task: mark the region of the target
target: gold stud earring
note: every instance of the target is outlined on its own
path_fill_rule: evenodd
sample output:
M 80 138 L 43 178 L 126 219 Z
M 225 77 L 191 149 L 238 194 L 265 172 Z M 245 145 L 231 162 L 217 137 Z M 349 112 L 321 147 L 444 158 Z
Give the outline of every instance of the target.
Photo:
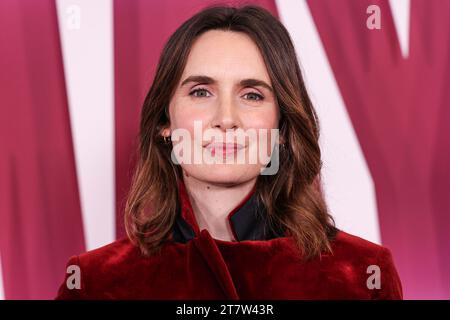
M 164 143 L 166 144 L 170 144 L 171 142 L 171 137 L 169 136 L 164 136 Z

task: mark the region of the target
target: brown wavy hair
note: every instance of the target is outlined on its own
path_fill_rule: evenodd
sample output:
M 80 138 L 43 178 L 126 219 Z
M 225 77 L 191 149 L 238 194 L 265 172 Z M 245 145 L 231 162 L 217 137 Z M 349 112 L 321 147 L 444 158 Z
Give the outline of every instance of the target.
M 128 236 L 147 256 L 157 252 L 170 237 L 177 212 L 178 191 L 177 184 L 182 177 L 181 167 L 172 162 L 170 155 L 172 144 L 165 144 L 160 131 L 169 125 L 168 107 L 173 93 L 179 82 L 194 40 L 202 34 L 210 30 L 221 30 L 245 33 L 256 43 L 264 59 L 274 90 L 281 115 L 279 125 L 280 135 L 284 140 L 286 148 L 280 148 L 279 161 L 279 170 L 276 175 L 259 175 L 256 184 L 257 199 L 265 205 L 270 226 L 282 226 L 288 235 L 293 237 L 298 247 L 306 258 L 317 256 L 323 251 L 331 252 L 330 243 L 337 230 L 323 198 L 320 180 L 320 172 L 322 164 L 319 143 L 319 125 L 317 116 L 306 90 L 292 41 L 285 27 L 265 9 L 257 6 L 232 7 L 224 6 L 216 6 L 207 8 L 194 15 L 180 26 L 169 39 L 162 52 L 154 79 L 144 102 L 141 115 L 138 157 L 137 165 L 125 207 L 125 225 Z

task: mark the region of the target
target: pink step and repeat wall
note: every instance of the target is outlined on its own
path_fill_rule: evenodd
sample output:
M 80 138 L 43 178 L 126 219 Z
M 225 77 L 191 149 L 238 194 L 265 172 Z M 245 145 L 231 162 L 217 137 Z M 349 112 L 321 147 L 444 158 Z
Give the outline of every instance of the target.
M 124 235 L 122 212 L 130 176 L 137 139 L 139 113 L 144 96 L 151 83 L 161 49 L 168 37 L 183 21 L 202 8 L 215 3 L 242 3 L 238 1 L 174 0 L 163 1 L 125 0 L 1 0 L 0 8 L 0 299 L 53 299 L 64 275 L 65 264 L 69 256 L 107 244 Z M 331 211 L 341 229 L 390 248 L 402 280 L 405 299 L 450 299 L 450 18 L 450 1 L 442 0 L 309 0 L 260 0 L 244 2 L 261 5 L 280 18 L 289 31 L 295 44 L 307 85 L 321 120 L 322 135 L 324 190 Z M 378 25 L 369 22 L 378 14 Z

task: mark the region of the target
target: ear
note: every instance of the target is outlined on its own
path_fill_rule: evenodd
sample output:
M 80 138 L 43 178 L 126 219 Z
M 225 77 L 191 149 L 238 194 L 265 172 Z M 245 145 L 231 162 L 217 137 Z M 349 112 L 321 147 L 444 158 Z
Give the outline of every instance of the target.
M 161 136 L 164 137 L 169 137 L 171 135 L 170 128 L 166 127 L 164 128 L 160 131 Z

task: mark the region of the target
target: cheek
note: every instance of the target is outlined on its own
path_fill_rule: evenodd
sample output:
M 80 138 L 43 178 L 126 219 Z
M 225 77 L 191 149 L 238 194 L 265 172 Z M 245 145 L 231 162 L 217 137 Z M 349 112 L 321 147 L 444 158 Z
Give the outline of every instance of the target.
M 198 108 L 193 106 L 188 103 L 180 103 L 173 106 L 171 116 L 170 114 L 171 120 L 171 128 L 172 130 L 180 128 L 185 129 L 192 133 L 194 132 L 194 121 L 202 121 L 203 125 L 208 121 L 209 117 L 208 113 Z
M 263 110 L 257 110 L 247 115 L 243 125 L 247 128 L 263 129 L 267 129 L 278 128 L 278 114 L 277 110 L 274 106 L 273 108 L 266 108 Z
M 278 139 L 279 141 L 279 136 L 274 135 L 271 129 L 278 129 L 278 118 L 279 120 L 278 110 L 274 107 L 272 108 L 267 108 L 263 110 L 256 110 L 247 116 L 244 122 L 244 126 L 248 129 L 256 129 L 256 136 L 253 136 L 249 142 L 250 144 L 249 153 L 258 158 L 263 154 L 266 155 L 271 155 L 273 150 L 273 145 Z M 264 130 L 258 130 L 260 129 L 266 129 Z

